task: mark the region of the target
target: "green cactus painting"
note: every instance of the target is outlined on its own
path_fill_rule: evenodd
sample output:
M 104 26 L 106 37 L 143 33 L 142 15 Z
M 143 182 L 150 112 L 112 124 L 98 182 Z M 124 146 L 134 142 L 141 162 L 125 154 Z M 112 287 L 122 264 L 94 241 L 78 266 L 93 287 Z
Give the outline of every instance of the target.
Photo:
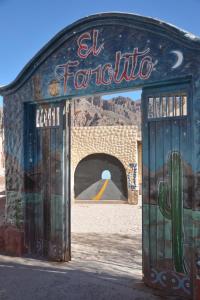
M 170 154 L 167 165 L 168 167 L 168 180 L 163 182 L 159 182 L 158 193 L 158 200 L 159 208 L 163 216 L 171 221 L 172 225 L 172 249 L 174 266 L 176 271 L 182 273 L 186 273 L 186 269 L 184 265 L 183 252 L 183 191 L 183 185 L 182 180 L 183 178 L 182 161 L 180 153 L 175 151 Z

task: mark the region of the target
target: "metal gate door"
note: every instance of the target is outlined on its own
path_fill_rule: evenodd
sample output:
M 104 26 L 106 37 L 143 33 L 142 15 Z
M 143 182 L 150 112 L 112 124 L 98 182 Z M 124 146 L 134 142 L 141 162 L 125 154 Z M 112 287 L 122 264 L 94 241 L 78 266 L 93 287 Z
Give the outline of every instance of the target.
M 25 137 L 25 200 L 26 214 L 25 218 L 26 244 L 29 253 L 44 256 L 50 259 L 66 261 L 70 260 L 70 188 L 69 167 L 70 131 L 69 122 L 70 118 L 69 113 L 69 105 L 64 101 L 59 103 L 43 104 L 39 105 L 29 104 L 25 107 L 25 116 L 26 120 Z
M 162 288 L 167 293 L 170 291 L 175 294 L 191 297 L 191 283 L 190 279 L 192 270 L 191 262 L 192 244 L 192 232 L 190 224 L 192 224 L 192 165 L 191 148 L 192 142 L 190 114 L 191 100 L 188 84 L 154 88 L 144 88 L 142 98 L 143 104 L 143 265 L 144 279 L 150 286 Z

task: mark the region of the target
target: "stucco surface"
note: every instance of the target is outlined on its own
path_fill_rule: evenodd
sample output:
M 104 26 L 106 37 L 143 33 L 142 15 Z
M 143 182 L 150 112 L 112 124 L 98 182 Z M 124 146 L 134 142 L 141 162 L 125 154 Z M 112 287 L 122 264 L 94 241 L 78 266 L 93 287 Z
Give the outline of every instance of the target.
M 117 158 L 123 165 L 126 171 L 127 176 L 128 196 L 128 203 L 136 204 L 138 200 L 138 171 L 136 175 L 136 179 L 137 185 L 134 190 L 131 190 L 128 183 L 129 177 L 132 184 L 133 179 L 131 176 L 133 175 L 133 171 L 130 165 L 134 163 L 138 164 L 137 139 L 137 126 L 92 126 L 90 127 L 72 127 L 72 131 L 71 135 L 72 139 L 71 150 L 71 161 L 72 183 L 72 192 L 74 189 L 74 173 L 77 166 L 81 160 L 91 154 L 100 153 L 111 155 Z

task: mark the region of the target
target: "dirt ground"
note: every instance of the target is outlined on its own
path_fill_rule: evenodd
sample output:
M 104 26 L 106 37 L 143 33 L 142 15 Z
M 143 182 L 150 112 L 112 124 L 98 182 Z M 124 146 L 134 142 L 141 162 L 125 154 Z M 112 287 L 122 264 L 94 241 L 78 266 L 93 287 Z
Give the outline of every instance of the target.
M 26 258 L 13 258 L 4 256 L 0 256 L 0 300 L 95 300 L 149 300 L 170 299 L 168 298 L 159 296 L 157 291 L 149 289 L 142 283 L 141 258 L 141 205 L 137 206 L 132 206 L 125 204 L 74 204 L 72 207 L 72 261 L 68 263 L 55 263 L 42 261 Z

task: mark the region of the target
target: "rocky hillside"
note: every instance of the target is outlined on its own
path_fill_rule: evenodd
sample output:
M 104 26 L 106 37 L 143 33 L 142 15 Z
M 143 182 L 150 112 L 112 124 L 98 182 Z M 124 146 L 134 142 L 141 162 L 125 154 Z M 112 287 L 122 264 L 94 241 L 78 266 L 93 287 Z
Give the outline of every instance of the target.
M 100 96 L 96 96 L 92 97 L 84 97 L 79 99 L 75 99 L 72 108 L 72 126 L 100 126 L 105 125 L 103 126 L 110 125 L 137 125 L 139 129 L 141 126 L 141 117 L 140 100 L 134 101 L 129 98 L 124 97 L 120 96 L 109 100 L 105 100 Z

